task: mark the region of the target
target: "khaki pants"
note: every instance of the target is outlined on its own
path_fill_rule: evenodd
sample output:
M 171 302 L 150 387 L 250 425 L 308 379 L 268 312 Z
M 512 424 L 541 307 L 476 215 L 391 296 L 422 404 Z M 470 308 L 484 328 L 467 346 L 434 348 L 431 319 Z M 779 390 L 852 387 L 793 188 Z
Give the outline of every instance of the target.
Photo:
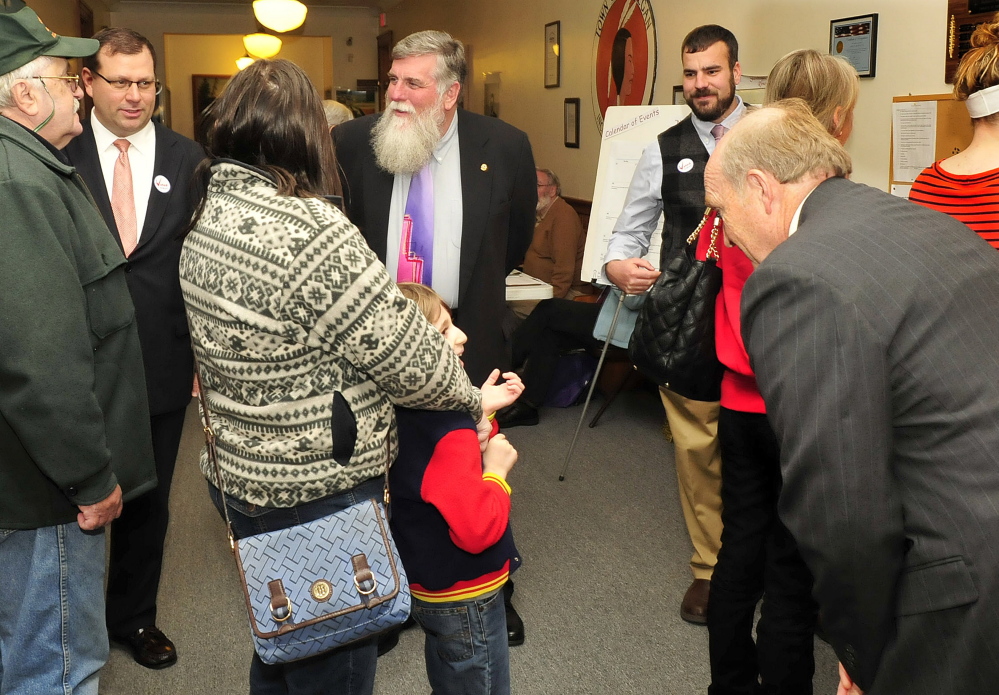
M 710 579 L 721 543 L 722 522 L 721 517 L 721 462 L 718 432 L 719 403 L 691 400 L 660 387 L 660 393 L 674 441 L 676 466 L 682 510 L 694 550 L 690 563 L 694 577 L 698 579 Z

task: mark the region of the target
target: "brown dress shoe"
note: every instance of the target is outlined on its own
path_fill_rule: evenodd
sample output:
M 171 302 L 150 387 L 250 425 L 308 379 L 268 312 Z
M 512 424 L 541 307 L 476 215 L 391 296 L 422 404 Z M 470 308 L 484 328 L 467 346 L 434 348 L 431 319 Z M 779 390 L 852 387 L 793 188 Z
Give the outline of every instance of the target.
M 682 619 L 688 622 L 705 626 L 707 620 L 706 616 L 710 590 L 710 581 L 706 579 L 694 579 L 686 592 L 680 607 L 680 614 Z
M 174 644 L 156 626 L 149 626 L 122 637 L 111 637 L 114 641 L 122 643 L 129 647 L 136 662 L 145 667 L 152 669 L 159 669 L 168 667 L 177 662 L 177 656 Z

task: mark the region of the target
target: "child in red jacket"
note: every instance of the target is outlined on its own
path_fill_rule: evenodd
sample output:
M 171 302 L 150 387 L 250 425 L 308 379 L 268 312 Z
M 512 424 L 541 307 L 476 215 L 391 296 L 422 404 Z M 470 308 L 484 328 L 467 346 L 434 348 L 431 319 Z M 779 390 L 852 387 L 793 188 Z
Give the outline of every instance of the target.
M 389 473 L 392 502 L 391 528 L 410 582 L 413 599 L 412 614 L 425 632 L 425 654 L 427 675 L 435 695 L 505 694 L 510 692 L 508 639 L 502 587 L 520 562 L 509 524 L 510 488 L 505 479 L 517 459 L 517 452 L 495 426 L 483 452 L 469 414 L 396 408 L 400 453 Z M 450 309 L 433 290 L 420 284 L 400 283 L 400 290 L 420 307 L 428 320 L 439 329 L 459 357 L 463 353 L 466 335 L 451 322 Z M 493 409 L 512 403 L 524 388 L 518 376 L 505 373 L 508 403 L 487 405 Z M 495 370 L 488 383 L 494 383 L 499 375 Z

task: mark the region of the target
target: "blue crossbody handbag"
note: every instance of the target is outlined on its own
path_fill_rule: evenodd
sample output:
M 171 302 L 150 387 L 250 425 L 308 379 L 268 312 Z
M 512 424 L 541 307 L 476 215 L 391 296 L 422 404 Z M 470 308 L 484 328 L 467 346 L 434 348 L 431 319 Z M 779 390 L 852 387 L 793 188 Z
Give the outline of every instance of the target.
M 411 597 L 408 581 L 386 518 L 386 508 L 389 503 L 388 462 L 386 458 L 384 500 L 369 499 L 319 519 L 284 529 L 235 539 L 226 504 L 222 504 L 230 542 L 242 585 L 255 651 L 264 663 L 275 664 L 311 657 L 388 630 L 405 622 L 410 613 Z M 217 458 L 215 435 L 199 375 L 199 392 L 208 457 L 213 467 L 219 491 L 224 491 L 221 470 Z

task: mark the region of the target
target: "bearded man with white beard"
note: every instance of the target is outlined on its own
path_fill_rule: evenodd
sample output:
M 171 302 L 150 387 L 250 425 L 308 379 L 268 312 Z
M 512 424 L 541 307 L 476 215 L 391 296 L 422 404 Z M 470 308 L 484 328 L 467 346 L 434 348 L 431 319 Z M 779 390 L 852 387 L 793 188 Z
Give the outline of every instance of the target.
M 343 174 L 346 212 L 395 280 L 421 282 L 434 288 L 454 310 L 454 321 L 468 336 L 472 348 L 464 359 L 472 383 L 483 383 L 493 368 L 509 368 L 509 351 L 502 324 L 505 311 L 505 276 L 522 262 L 533 237 L 537 198 L 534 161 L 527 134 L 499 120 L 468 112 L 457 106 L 467 69 L 463 44 L 442 31 L 423 31 L 407 36 L 394 47 L 386 98 L 389 103 L 385 111 L 336 126 L 332 133 Z

